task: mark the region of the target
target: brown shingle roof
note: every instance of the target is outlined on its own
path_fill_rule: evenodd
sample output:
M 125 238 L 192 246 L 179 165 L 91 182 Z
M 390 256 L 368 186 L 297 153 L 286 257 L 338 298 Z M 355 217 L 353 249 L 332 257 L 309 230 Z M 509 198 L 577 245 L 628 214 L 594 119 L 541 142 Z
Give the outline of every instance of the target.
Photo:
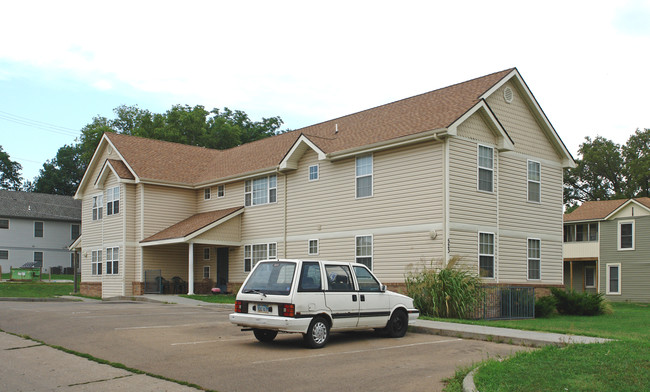
M 140 179 L 178 183 L 193 185 L 277 166 L 300 135 L 304 134 L 325 153 L 332 153 L 428 131 L 448 127 L 480 101 L 481 96 L 514 69 L 509 69 L 465 82 L 349 115 L 222 151 L 110 133 L 105 134 Z
M 564 221 L 567 222 L 574 221 L 597 220 L 604 219 L 630 199 L 618 199 L 616 200 L 588 201 L 584 203 L 575 210 L 568 214 L 564 214 Z M 650 208 L 650 197 L 643 197 L 641 198 L 635 198 L 634 200 L 647 207 Z
M 109 159 L 108 158 L 108 162 L 113 168 L 117 174 L 121 179 L 129 179 L 133 180 L 134 178 L 133 174 L 132 174 L 128 168 L 121 160 Z
M 183 238 L 203 228 L 240 210 L 245 207 L 241 206 L 232 208 L 208 212 L 196 214 L 165 229 L 141 241 L 141 243 L 172 239 Z

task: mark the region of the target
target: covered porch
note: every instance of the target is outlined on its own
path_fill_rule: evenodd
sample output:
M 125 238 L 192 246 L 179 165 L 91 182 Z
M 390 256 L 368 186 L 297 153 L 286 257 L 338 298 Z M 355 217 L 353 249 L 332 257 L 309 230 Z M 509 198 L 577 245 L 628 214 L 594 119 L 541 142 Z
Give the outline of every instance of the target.
M 140 267 L 140 294 L 183 294 L 208 293 L 214 287 L 219 287 L 224 293 L 227 289 L 230 255 L 231 250 L 239 248 L 241 244 L 240 234 L 241 230 L 241 215 L 244 210 L 243 206 L 233 208 L 196 214 L 161 231 L 145 239 L 140 242 L 142 253 Z
M 578 292 L 583 292 L 594 293 L 598 292 L 599 279 L 598 272 L 598 258 L 585 257 L 583 258 L 564 258 L 564 284 L 566 289 L 574 290 Z

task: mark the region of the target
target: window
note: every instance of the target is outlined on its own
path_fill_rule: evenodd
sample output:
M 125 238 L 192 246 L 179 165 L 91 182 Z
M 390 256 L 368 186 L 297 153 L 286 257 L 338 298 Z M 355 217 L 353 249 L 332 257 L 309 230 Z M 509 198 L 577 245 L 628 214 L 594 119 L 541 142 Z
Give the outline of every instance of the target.
M 355 266 L 353 268 L 358 281 L 359 291 L 372 292 L 380 292 L 380 284 L 368 270 L 362 267 Z
M 589 241 L 598 241 L 598 223 L 592 223 L 590 224 L 589 225 Z
M 494 233 L 479 233 L 479 276 L 485 278 L 494 278 Z
M 355 254 L 356 258 L 355 261 L 365 265 L 372 270 L 373 248 L 373 236 L 355 236 L 356 243 L 356 247 Z
M 9 229 L 9 219 L 0 219 L 0 229 Z
M 43 236 L 44 226 L 44 222 L 40 222 L 36 221 L 35 223 L 34 221 L 34 237 L 38 237 L 42 238 Z
M 575 226 L 571 225 L 564 225 L 564 242 L 573 242 L 574 240 L 574 232 Z
M 204 248 L 203 251 L 203 259 L 206 260 L 210 260 L 210 248 Z
M 541 202 L 541 166 L 539 162 L 528 160 L 528 201 L 537 203 Z
M 606 289 L 606 294 L 614 294 L 621 295 L 621 279 L 620 272 L 621 266 L 619 262 L 615 264 L 606 264 L 606 276 L 607 280 Z
M 322 289 L 321 280 L 321 275 L 320 264 L 317 262 L 303 262 L 302 265 L 301 277 L 300 278 L 298 290 L 299 292 L 310 291 L 319 291 Z
M 269 259 L 277 259 L 277 243 L 271 243 L 265 244 L 244 245 L 244 271 L 247 272 L 251 271 L 258 261 Z
M 568 224 L 564 225 L 564 242 L 593 242 L 598 241 L 598 233 L 599 227 L 598 223 L 590 223 L 588 224 Z
M 489 192 L 493 192 L 493 148 L 481 145 L 478 145 L 478 190 L 483 191 Z
M 618 250 L 634 250 L 634 221 L 621 221 L 618 225 L 618 231 L 619 237 L 618 246 Z
M 308 254 L 311 255 L 318 255 L 319 251 L 319 240 L 317 239 L 312 239 L 314 240 L 309 240 L 308 247 Z
M 218 185 L 217 192 L 217 198 L 221 198 L 225 197 L 225 185 Z
M 271 176 L 259 178 L 252 180 L 247 180 L 245 183 L 245 206 L 252 206 L 264 204 L 275 203 L 277 198 L 277 175 L 271 175 Z
M 595 280 L 595 267 L 585 267 L 585 288 L 594 288 L 596 287 Z
M 39 267 L 43 267 L 43 252 L 39 251 L 37 251 L 33 253 L 33 254 L 34 267 L 41 268 Z
M 119 213 L 120 195 L 120 190 L 119 186 L 117 187 L 107 189 L 107 216 L 114 215 Z
M 8 260 L 9 258 L 9 251 L 7 250 L 0 250 L 0 260 Z
M 315 181 L 319 179 L 319 166 L 317 165 L 312 165 L 310 166 L 309 167 L 309 181 Z
M 528 268 L 528 280 L 541 280 L 541 239 L 528 239 L 528 258 L 527 262 Z
M 210 277 L 210 266 L 204 266 L 203 269 L 203 279 L 209 279 Z
M 80 225 L 78 224 L 71 224 L 71 240 L 75 240 L 79 237 L 80 233 Z
M 112 248 L 106 248 L 106 274 L 112 274 L 114 275 L 119 273 L 119 247 L 114 247 Z
M 103 211 L 103 195 L 98 195 L 93 197 L 92 219 L 93 220 L 100 220 L 102 219 Z
M 356 198 L 360 198 L 371 197 L 373 194 L 373 156 L 370 154 L 356 157 Z
M 577 242 L 586 241 L 588 233 L 588 225 L 583 224 L 579 224 L 575 226 L 575 241 Z
M 353 291 L 352 279 L 349 267 L 345 266 L 337 265 L 326 265 L 325 269 L 328 282 L 328 289 L 331 291 Z
M 92 275 L 102 275 L 102 251 L 100 250 L 94 250 L 93 252 L 92 250 L 91 263 L 91 271 Z
M 204 200 L 210 200 L 211 198 L 211 188 L 205 188 L 204 191 Z

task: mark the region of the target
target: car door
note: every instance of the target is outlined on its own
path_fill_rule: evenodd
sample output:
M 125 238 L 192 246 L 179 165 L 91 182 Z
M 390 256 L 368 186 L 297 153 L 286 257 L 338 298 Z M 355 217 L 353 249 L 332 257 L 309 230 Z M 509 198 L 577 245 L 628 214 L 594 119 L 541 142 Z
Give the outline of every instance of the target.
M 358 294 L 354 287 L 352 276 L 349 266 L 336 264 L 325 264 L 325 268 L 327 284 L 327 289 L 325 293 L 326 306 L 330 309 L 333 324 L 332 328 L 347 328 L 356 327 L 358 322 L 359 308 Z
M 381 290 L 381 285 L 368 269 L 362 266 L 354 266 L 353 268 L 359 290 L 359 319 L 358 326 L 363 327 L 380 328 L 386 326 L 390 315 L 390 304 L 388 295 Z

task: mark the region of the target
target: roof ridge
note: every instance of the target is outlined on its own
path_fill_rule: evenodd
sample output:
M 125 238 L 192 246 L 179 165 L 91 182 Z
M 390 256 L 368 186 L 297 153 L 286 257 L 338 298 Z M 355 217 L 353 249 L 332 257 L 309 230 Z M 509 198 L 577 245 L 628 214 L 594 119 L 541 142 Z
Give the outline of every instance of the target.
M 208 151 L 214 151 L 218 152 L 225 151 L 219 149 L 211 148 L 207 147 L 181 143 L 179 142 L 174 142 L 163 140 L 150 138 L 122 133 L 112 132 L 113 131 L 103 132 L 109 139 L 112 137 L 118 137 L 135 138 L 150 142 L 162 143 L 191 148 L 200 149 Z

